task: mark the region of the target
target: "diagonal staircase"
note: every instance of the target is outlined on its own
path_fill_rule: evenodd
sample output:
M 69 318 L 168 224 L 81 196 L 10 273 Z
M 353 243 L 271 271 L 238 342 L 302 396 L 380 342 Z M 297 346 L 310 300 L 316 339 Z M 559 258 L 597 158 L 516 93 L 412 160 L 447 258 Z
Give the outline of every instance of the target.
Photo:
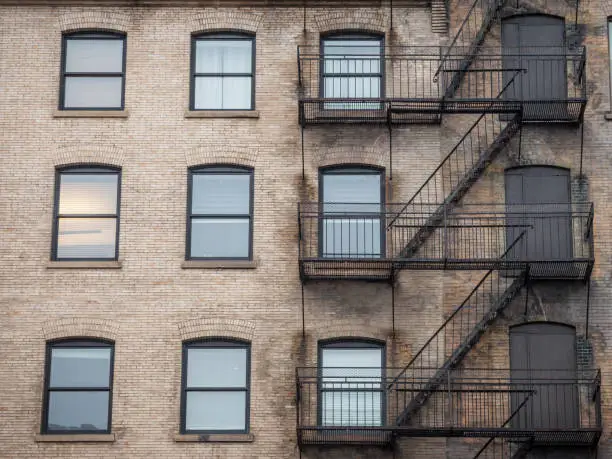
M 498 154 L 521 128 L 521 114 L 519 110 L 507 121 L 502 121 L 497 113 L 482 113 L 450 152 L 442 161 L 407 203 L 388 224 L 387 229 L 400 226 L 404 215 L 421 215 L 418 228 L 414 229 L 412 234 L 403 234 L 402 240 L 408 241 L 405 246 L 399 248 L 398 258 L 408 258 L 414 255 L 419 248 L 443 221 L 446 215 L 464 196 Z
M 444 95 L 445 99 L 452 98 L 460 86 L 466 73 L 470 67 L 493 24 L 499 19 L 501 10 L 505 6 L 506 0 L 474 0 L 458 30 L 443 56 L 440 64 L 435 74 L 436 78 L 449 71 L 452 76 L 449 81 L 445 83 L 446 89 Z
M 398 375 L 389 385 L 399 387 L 409 385 L 417 379 L 427 381 L 406 404 L 402 412 L 397 416 L 396 424 L 401 426 L 409 423 L 410 419 L 425 403 L 446 377 L 449 371 L 458 366 L 471 348 L 475 346 L 499 314 L 507 307 L 520 291 L 527 280 L 528 272 L 526 267 L 514 278 L 499 274 L 499 271 L 491 270 L 483 277 L 460 306 L 455 310 Z

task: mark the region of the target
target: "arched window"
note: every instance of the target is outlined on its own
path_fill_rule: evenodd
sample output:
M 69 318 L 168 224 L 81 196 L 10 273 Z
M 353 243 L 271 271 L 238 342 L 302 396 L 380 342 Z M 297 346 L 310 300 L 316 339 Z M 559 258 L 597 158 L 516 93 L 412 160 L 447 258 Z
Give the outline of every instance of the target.
M 326 426 L 379 426 L 384 424 L 385 414 L 384 379 L 385 357 L 385 348 L 384 343 L 378 341 L 358 339 L 338 339 L 319 343 L 319 370 L 320 374 L 319 415 L 319 425 Z
M 216 165 L 189 169 L 188 198 L 187 259 L 242 259 L 247 260 L 252 258 L 253 174 L 253 169 L 244 167 Z
M 192 43 L 190 110 L 253 110 L 255 106 L 255 88 L 254 84 L 255 62 L 255 37 L 247 33 L 222 33 L 193 35 Z
M 249 433 L 250 373 L 250 343 L 240 340 L 218 339 L 207 339 L 183 343 L 182 395 L 181 412 L 181 433 Z
M 93 433 L 111 433 L 111 423 L 112 391 L 114 343 L 101 340 L 83 339 L 67 339 L 47 343 L 43 419 L 41 433 L 46 434 L 76 433 L 80 434 Z
M 56 180 L 52 253 L 52 260 L 118 260 L 118 251 L 120 184 L 120 169 L 92 165 L 57 169 Z
M 382 170 L 374 167 L 357 165 L 326 167 L 320 170 L 320 185 L 319 194 L 321 213 L 319 246 L 321 258 L 378 258 L 384 255 L 384 219 L 381 214 L 384 202 L 384 175 Z
M 323 105 L 325 109 L 380 109 L 380 102 L 376 101 L 368 102 L 367 99 L 382 99 L 384 95 L 384 84 L 382 59 L 384 46 L 382 35 L 346 32 L 327 35 L 321 38 L 321 51 L 323 58 L 321 73 L 321 90 L 323 98 L 344 99 L 349 100 L 336 102 L 327 102 Z
M 124 108 L 126 38 L 125 34 L 106 32 L 77 32 L 63 35 L 62 44 L 62 54 L 60 96 L 59 109 L 64 110 L 120 110 Z

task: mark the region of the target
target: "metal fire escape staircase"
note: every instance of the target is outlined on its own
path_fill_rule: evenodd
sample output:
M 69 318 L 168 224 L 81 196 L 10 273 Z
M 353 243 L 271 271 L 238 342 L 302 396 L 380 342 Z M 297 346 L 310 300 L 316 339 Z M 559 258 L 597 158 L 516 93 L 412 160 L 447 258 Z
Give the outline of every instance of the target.
M 469 352 L 478 342 L 490 326 L 518 294 L 527 281 L 529 268 L 521 269 L 516 277 L 510 277 L 495 270 L 489 270 L 463 302 L 445 321 L 442 325 L 429 339 L 411 360 L 401 373 L 389 384 L 389 388 L 410 385 L 415 379 L 428 380 L 407 403 L 404 409 L 398 416 L 396 422 L 398 426 L 407 425 L 414 414 L 420 409 L 444 380 L 449 371 L 457 367 Z M 524 231 L 505 252 L 504 257 L 523 236 Z
M 504 275 L 493 269 L 488 271 L 463 302 L 444 322 L 422 347 L 403 370 L 389 385 L 407 385 L 412 378 L 425 378 L 428 382 L 408 400 L 402 412 L 398 414 L 396 422 L 398 426 L 409 425 L 411 418 L 424 405 L 451 370 L 458 366 L 495 320 L 518 294 L 527 281 L 529 268 L 523 267 L 513 276 Z M 407 244 L 400 249 L 399 258 L 411 258 L 427 239 L 440 225 L 448 213 L 463 197 L 497 155 L 521 128 L 522 114 L 521 106 L 513 115 L 503 117 L 487 109 L 499 103 L 514 77 L 501 88 L 496 98 L 483 112 L 451 151 L 388 226 L 393 226 L 403 213 L 430 208 L 423 218 L 422 224 L 414 233 Z M 446 59 L 451 57 L 459 69 L 453 69 L 452 76 L 445 92 L 445 99 L 451 98 L 461 83 L 493 23 L 497 20 L 505 0 L 475 0 L 444 57 L 436 74 L 443 72 Z M 526 235 L 524 230 L 508 247 L 499 259 L 505 258 L 517 242 Z M 457 59 L 454 49 L 469 41 L 468 51 Z M 444 198 L 440 205 L 432 207 L 427 203 L 440 202 L 437 198 L 441 194 Z

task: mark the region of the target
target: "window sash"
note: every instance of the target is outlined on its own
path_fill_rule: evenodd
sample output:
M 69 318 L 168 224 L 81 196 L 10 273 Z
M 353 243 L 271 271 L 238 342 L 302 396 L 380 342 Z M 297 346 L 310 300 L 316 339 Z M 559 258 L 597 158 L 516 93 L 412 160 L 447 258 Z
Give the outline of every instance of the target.
M 51 259 L 57 261 L 61 260 L 66 261 L 82 261 L 86 260 L 93 261 L 118 260 L 118 254 L 120 223 L 120 213 L 121 172 L 116 170 L 108 170 L 93 168 L 76 168 L 58 171 L 56 173 L 55 196 L 52 250 Z M 97 214 L 93 213 L 89 214 L 81 213 L 76 214 L 68 213 L 60 213 L 61 183 L 61 177 L 64 175 L 117 175 L 116 185 L 117 189 L 116 196 L 115 212 L 108 214 Z M 115 220 L 114 253 L 112 257 L 58 257 L 60 235 L 59 233 L 60 227 L 60 222 L 64 219 L 111 219 Z
M 196 37 L 192 38 L 191 58 L 190 110 L 253 110 L 255 107 L 255 44 L 255 37 L 251 36 L 244 36 L 227 34 L 227 36 L 220 36 Z M 227 41 L 248 41 L 251 43 L 250 68 L 250 72 L 197 72 L 197 43 L 203 41 L 216 41 L 220 42 Z M 247 104 L 243 104 L 248 108 L 227 108 L 223 107 L 223 103 L 218 107 L 196 108 L 196 80 L 202 77 L 206 77 L 210 78 L 215 77 L 221 81 L 221 87 L 223 87 L 222 83 L 225 78 L 250 78 L 250 99 Z
M 62 53 L 59 110 L 124 110 L 125 94 L 126 56 L 126 36 L 121 34 L 87 33 L 78 33 L 73 35 L 64 35 L 62 38 Z M 68 42 L 75 40 L 101 40 L 108 41 L 113 40 L 122 41 L 121 68 L 120 72 L 115 71 L 103 72 L 91 72 L 67 71 L 68 49 Z M 66 106 L 66 79 L 76 77 L 121 78 L 120 91 L 120 105 L 95 107 L 97 106 Z
M 253 233 L 253 170 L 242 169 L 233 169 L 229 167 L 218 166 L 220 167 L 211 167 L 208 171 L 206 168 L 198 170 L 190 170 L 189 174 L 188 193 L 187 238 L 186 259 L 191 260 L 204 260 L 227 259 L 248 260 L 252 259 Z M 202 174 L 217 175 L 226 175 L 241 174 L 249 176 L 249 182 L 248 205 L 249 213 L 222 214 L 204 213 L 192 213 L 193 205 L 194 176 Z M 193 223 L 198 220 L 202 221 L 215 219 L 222 220 L 248 220 L 248 247 L 246 256 L 225 256 L 221 255 L 209 256 L 197 256 L 193 255 L 192 247 L 194 239 Z
M 209 341 L 211 342 L 204 342 L 185 344 L 183 346 L 182 382 L 181 419 L 181 429 L 182 433 L 247 433 L 249 429 L 250 403 L 250 378 L 251 366 L 250 345 L 236 342 Z M 230 349 L 243 349 L 246 351 L 244 356 L 245 362 L 245 381 L 244 386 L 214 387 L 188 386 L 189 352 L 190 349 L 209 349 L 213 350 Z M 188 394 L 201 392 L 234 393 L 244 393 L 245 412 L 243 429 L 220 429 L 200 430 L 187 428 Z
M 111 432 L 112 412 L 112 392 L 114 368 L 114 345 L 101 341 L 71 340 L 69 341 L 61 341 L 47 344 L 45 363 L 45 384 L 43 414 L 43 419 L 41 427 L 41 433 L 46 434 L 103 434 Z M 110 349 L 110 355 L 108 384 L 94 387 L 64 386 L 51 387 L 51 376 L 53 361 L 53 349 L 73 349 L 77 350 L 98 349 Z M 79 393 L 79 392 L 102 393 L 108 394 L 108 405 L 106 411 L 106 425 L 105 429 L 50 429 L 49 424 L 51 395 L 54 393 Z

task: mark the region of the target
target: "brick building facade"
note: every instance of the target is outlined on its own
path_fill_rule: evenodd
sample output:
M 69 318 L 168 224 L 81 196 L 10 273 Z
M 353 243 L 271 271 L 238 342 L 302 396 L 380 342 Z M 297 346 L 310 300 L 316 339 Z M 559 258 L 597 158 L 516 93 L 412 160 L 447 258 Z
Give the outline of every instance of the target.
M 273 3 L 242 6 L 228 2 L 150 1 L 0 1 L 0 144 L 2 193 L 0 199 L 0 457 L 21 457 L 412 458 L 612 457 L 609 402 L 612 370 L 606 355 L 612 321 L 608 303 L 612 299 L 608 151 L 612 142 L 608 21 L 612 8 L 606 2 L 504 1 L 370 1 L 344 7 Z M 208 171 L 228 174 L 249 171 L 248 251 L 236 257 L 196 255 L 194 219 L 219 218 L 194 212 L 193 176 Z M 117 210 L 99 217 L 117 221 L 115 256 L 62 255 L 66 236 L 89 233 L 77 225 L 62 231 L 62 221 L 84 217 L 62 215 L 62 173 L 81 170 L 96 175 L 101 170 L 118 175 Z M 77 349 L 109 349 L 110 385 L 95 389 L 109 396 L 108 428 L 55 428 L 53 395 L 71 388 L 53 386 L 64 344 Z M 187 356 L 211 351 L 210 343 L 243 357 L 244 382 L 213 394 L 245 393 L 243 428 L 215 428 L 215 409 L 201 428 L 189 428 Z M 99 38 L 110 31 L 123 42 L 123 69 L 113 73 L 125 90 L 121 105 L 94 110 L 71 103 L 66 37 Z M 250 37 L 253 69 L 237 72 L 252 83 L 250 107 L 198 107 L 197 78 L 223 78 L 193 71 L 196 38 L 228 39 Z M 380 186 L 366 206 L 325 207 L 323 194 L 360 197 L 370 179 Z M 558 30 L 561 23 L 563 43 L 512 46 L 512 40 L 529 40 L 520 27 Z M 566 367 L 538 366 L 537 347 L 542 345 L 553 363 L 568 357 L 567 344 L 574 347 Z M 367 355 L 380 359 L 382 369 L 362 371 Z M 556 18 L 535 26 L 519 18 Z M 220 236 L 206 251 L 227 249 Z M 554 200 L 559 179 L 568 195 Z M 361 177 L 356 185 L 341 185 L 350 177 Z M 92 384 L 82 383 L 80 392 L 93 393 Z M 517 199 L 512 183 L 524 183 Z

